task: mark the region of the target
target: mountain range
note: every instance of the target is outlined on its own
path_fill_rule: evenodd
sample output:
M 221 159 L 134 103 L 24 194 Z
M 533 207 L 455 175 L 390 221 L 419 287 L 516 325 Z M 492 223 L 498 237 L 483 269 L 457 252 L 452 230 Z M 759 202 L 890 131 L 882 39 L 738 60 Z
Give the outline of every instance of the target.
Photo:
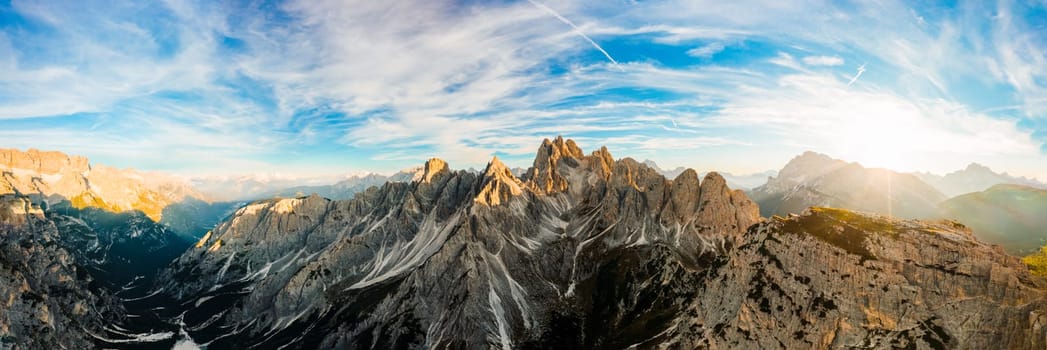
M 1047 226 L 1043 225 L 1042 208 L 1047 208 L 1047 198 L 1042 195 L 1044 185 L 1034 180 L 995 173 L 985 166 L 973 164 L 962 170 L 938 177 L 924 173 L 907 174 L 884 169 L 872 169 L 812 152 L 806 152 L 790 161 L 775 177 L 769 178 L 766 184 L 753 189 L 748 193 L 760 206 L 762 216 L 797 214 L 812 206 L 836 207 L 902 218 L 953 219 L 972 227 L 979 239 L 994 244 L 1000 244 L 1011 254 L 1022 256 L 1035 252 L 1047 242 Z M 949 198 L 943 192 L 965 194 Z
M 482 172 L 452 169 L 444 160 L 432 158 L 408 178 L 369 187 L 343 200 L 315 194 L 267 199 L 230 206 L 228 216 L 200 199 L 180 201 L 201 208 L 179 216 L 187 227 L 206 227 L 196 220 L 220 220 L 193 243 L 170 231 L 171 226 L 135 210 L 85 207 L 23 191 L 0 195 L 0 300 L 6 300 L 0 319 L 0 348 L 173 348 L 238 349 L 242 348 L 339 349 L 372 348 L 969 348 L 1043 349 L 1047 342 L 1047 280 L 1032 273 L 1022 261 L 983 241 L 967 225 L 951 220 L 908 220 L 869 212 L 885 208 L 919 214 L 937 207 L 946 197 L 914 175 L 867 168 L 811 153 L 800 156 L 753 192 L 780 204 L 774 209 L 807 207 L 762 219 L 759 205 L 714 171 L 704 175 L 687 168 L 671 178 L 632 158 L 615 159 L 605 147 L 586 154 L 572 139 L 543 140 L 526 172 L 514 171 L 494 157 Z M 1019 186 L 996 186 L 992 190 L 1014 201 L 1032 199 L 1006 191 Z M 915 191 L 891 196 L 876 195 L 884 177 L 893 191 Z M 868 198 L 837 193 L 853 186 Z M 859 211 L 819 206 L 863 205 Z M 893 203 L 900 196 L 918 204 Z
M 940 204 L 944 217 L 956 218 L 972 228 L 982 240 L 1001 245 L 1013 254 L 1022 256 L 1034 253 L 1047 243 L 1047 190 L 1012 184 L 1000 184 L 980 192 L 969 193 L 952 198 Z
M 940 191 L 911 174 L 905 174 L 885 169 L 866 168 L 857 163 L 850 163 L 813 152 L 807 152 L 794 158 L 779 171 L 777 177 L 769 178 L 765 184 L 753 189 L 750 194 L 760 205 L 762 215 L 767 216 L 800 213 L 813 206 L 836 207 L 906 218 L 934 218 L 938 216 L 937 204 L 947 198 Z
M 927 173 L 915 173 L 923 181 L 931 185 L 949 197 L 953 197 L 969 193 L 984 191 L 996 185 L 1003 184 L 1010 184 L 1041 189 L 1047 189 L 1047 184 L 1028 178 L 1011 176 L 1006 173 L 996 173 L 989 168 L 976 163 L 971 163 L 964 169 L 949 173 L 943 176 L 939 176 Z
M 736 175 L 725 172 L 716 172 L 726 180 L 729 186 L 736 189 L 749 190 L 765 183 L 769 177 L 773 177 L 777 175 L 777 171 L 773 170 L 767 170 L 767 171 L 743 175 Z M 667 178 L 674 178 L 688 169 L 685 167 L 679 167 L 669 170 L 665 170 L 659 167 L 656 162 L 649 160 L 644 160 L 643 164 L 663 175 Z M 699 176 L 703 176 L 707 173 L 699 173 Z
M 102 165 L 91 165 L 86 158 L 68 155 L 58 152 L 49 152 L 32 149 L 25 152 L 13 149 L 0 149 L 0 193 L 12 193 L 41 197 L 46 206 L 66 201 L 78 209 L 90 207 L 99 208 L 112 212 L 139 211 L 155 221 L 161 220 L 163 208 L 189 198 L 207 199 L 184 180 L 158 173 L 144 173 L 129 169 L 122 170 Z

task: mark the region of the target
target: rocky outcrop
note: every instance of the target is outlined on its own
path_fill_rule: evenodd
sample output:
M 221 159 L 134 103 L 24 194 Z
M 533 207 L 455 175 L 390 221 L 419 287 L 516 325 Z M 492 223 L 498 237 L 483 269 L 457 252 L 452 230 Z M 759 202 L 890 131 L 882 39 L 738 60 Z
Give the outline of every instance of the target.
M 124 314 L 108 293 L 91 286 L 92 280 L 75 256 L 66 249 L 57 225 L 26 197 L 0 194 L 0 311 L 0 349 L 36 349 L 83 348 L 95 342 L 94 334 L 103 334 L 107 322 L 118 322 Z
M 938 218 L 937 204 L 945 199 L 944 195 L 912 174 L 904 174 L 885 169 L 866 168 L 856 163 L 848 163 L 813 152 L 807 152 L 794 158 L 779 172 L 777 177 L 768 178 L 767 183 L 754 189 L 748 194 L 759 204 L 762 216 L 797 214 L 812 206 L 836 207 L 903 218 Z
M 506 166 L 495 156 L 488 165 L 484 173 L 482 186 L 475 200 L 478 203 L 495 206 L 507 202 L 511 198 L 522 194 L 524 186 L 522 182 L 514 176 L 510 169 Z
M 573 140 L 565 140 L 560 136 L 553 140 L 545 139 L 540 147 L 532 166 L 525 177 L 530 179 L 529 184 L 537 191 L 541 193 L 552 194 L 566 190 L 568 186 L 568 180 L 562 176 L 560 171 L 561 167 L 570 167 L 576 164 L 574 160 L 582 158 L 583 153 Z
M 899 348 L 958 349 L 1039 349 L 1047 346 L 1047 301 L 1042 280 L 1031 276 L 1023 264 L 996 247 L 977 241 L 968 229 L 955 222 L 930 222 L 900 221 L 835 209 L 814 208 L 800 216 L 786 219 L 778 217 L 750 228 L 741 246 L 716 262 L 716 270 L 707 274 L 687 308 L 671 324 L 666 342 L 687 348 Z
M 77 209 L 92 207 L 116 213 L 127 211 L 141 211 L 154 221 L 160 221 L 165 207 L 189 198 L 203 199 L 204 196 L 195 191 L 186 181 L 157 173 L 140 173 L 131 169 L 122 170 L 101 165 L 91 165 L 86 158 L 66 155 L 59 152 L 48 152 L 31 149 L 25 152 L 14 149 L 0 149 L 0 194 L 18 194 L 38 197 L 49 206 L 67 201 Z

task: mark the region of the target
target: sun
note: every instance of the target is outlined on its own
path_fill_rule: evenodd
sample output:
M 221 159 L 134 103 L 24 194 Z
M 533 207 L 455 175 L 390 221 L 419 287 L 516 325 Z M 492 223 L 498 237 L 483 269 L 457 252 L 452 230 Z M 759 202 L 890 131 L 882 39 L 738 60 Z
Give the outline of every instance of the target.
M 841 128 L 836 135 L 835 142 L 841 157 L 861 164 L 866 167 L 886 168 L 898 171 L 913 171 L 921 168 L 920 154 L 934 141 L 929 135 L 918 135 L 915 125 L 906 126 L 893 123 L 889 118 L 855 118 Z

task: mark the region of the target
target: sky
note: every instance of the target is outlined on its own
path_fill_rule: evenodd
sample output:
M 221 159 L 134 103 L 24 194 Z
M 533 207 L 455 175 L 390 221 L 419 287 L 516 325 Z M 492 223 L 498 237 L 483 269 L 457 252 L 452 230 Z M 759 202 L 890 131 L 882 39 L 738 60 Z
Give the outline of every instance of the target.
M 606 144 L 614 156 L 654 160 L 665 169 L 680 166 L 742 174 L 776 169 L 807 149 L 842 159 L 904 171 L 950 172 L 974 161 L 1011 174 L 1047 178 L 1047 1 L 588 1 L 181 1 L 0 1 L 0 147 L 49 149 L 87 156 L 95 163 L 195 176 L 276 173 L 304 176 L 372 171 L 389 172 L 418 165 L 433 156 L 447 160 L 453 168 L 482 168 L 494 155 L 513 166 L 529 166 L 542 139 L 562 135 L 576 140 L 587 152 Z

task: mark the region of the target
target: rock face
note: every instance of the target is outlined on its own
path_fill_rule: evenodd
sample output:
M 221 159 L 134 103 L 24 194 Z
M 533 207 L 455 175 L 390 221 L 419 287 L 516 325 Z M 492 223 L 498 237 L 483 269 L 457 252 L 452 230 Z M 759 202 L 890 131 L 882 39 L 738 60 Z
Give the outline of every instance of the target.
M 559 138 L 542 143 L 533 166 L 521 180 L 495 158 L 482 174 L 450 170 L 440 159 L 429 160 L 417 181 L 374 187 L 347 201 L 331 201 L 318 196 L 264 201 L 245 206 L 179 259 L 162 275 L 156 288 L 187 308 L 168 312 L 180 314 L 192 339 L 219 349 L 251 344 L 266 348 L 292 344 L 299 348 L 506 347 L 544 346 L 561 340 L 565 328 L 586 325 L 598 309 L 622 317 L 635 317 L 608 304 L 595 304 L 593 298 L 603 293 L 597 284 L 608 269 L 633 269 L 655 257 L 676 262 L 683 272 L 701 268 L 739 244 L 745 229 L 758 221 L 758 208 L 740 192 L 730 190 L 720 176 L 711 173 L 701 182 L 692 169 L 670 181 L 633 159 L 614 160 L 605 148 L 586 156 L 573 141 Z M 621 339 L 614 330 L 592 326 L 568 337 L 591 345 Z M 666 329 L 644 326 L 644 319 L 633 319 L 620 326 L 641 340 L 656 336 Z M 623 289 L 660 285 L 622 274 Z M 636 313 L 649 306 L 642 300 L 632 300 Z
M 1009 253 L 1019 256 L 1023 256 L 1036 252 L 1042 246 L 1047 244 L 1047 190 L 1017 185 L 996 185 L 987 190 L 958 196 L 945 201 L 939 205 L 944 217 L 955 219 L 972 228 L 979 239 L 989 243 L 1002 245 Z
M 50 206 L 67 200 L 77 209 L 92 207 L 116 213 L 127 211 L 141 211 L 154 221 L 161 221 L 163 209 L 169 205 L 191 198 L 204 199 L 185 181 L 158 173 L 142 173 L 132 170 L 122 170 L 100 165 L 91 165 L 86 158 L 66 155 L 59 152 L 49 152 L 32 149 L 23 152 L 15 149 L 0 149 L 0 194 L 19 194 L 39 197 Z
M 806 152 L 790 161 L 775 177 L 769 178 L 766 184 L 752 190 L 749 195 L 758 203 L 763 216 L 797 214 L 812 206 L 835 207 L 905 218 L 935 218 L 939 216 L 937 204 L 946 199 L 944 195 L 912 174 L 904 174 L 884 169 L 868 169 L 856 163 L 848 163 L 813 152 Z
M 124 314 L 111 295 L 104 291 L 92 286 L 92 279 L 74 254 L 67 250 L 58 226 L 25 196 L 0 195 L 0 349 L 36 349 L 83 348 L 93 343 L 94 339 L 91 334 L 104 334 L 105 324 L 121 321 Z
M 683 348 L 896 348 L 963 349 L 1040 349 L 1047 346 L 1047 302 L 1042 279 L 1032 277 L 1019 260 L 976 240 L 968 229 L 955 222 L 899 221 L 835 209 L 815 208 L 796 218 L 775 218 L 750 228 L 741 245 L 712 264 L 712 268 L 704 273 L 667 274 L 680 269 L 670 262 L 652 278 L 673 278 L 668 290 L 684 289 L 693 280 L 690 302 L 674 320 L 665 341 Z

